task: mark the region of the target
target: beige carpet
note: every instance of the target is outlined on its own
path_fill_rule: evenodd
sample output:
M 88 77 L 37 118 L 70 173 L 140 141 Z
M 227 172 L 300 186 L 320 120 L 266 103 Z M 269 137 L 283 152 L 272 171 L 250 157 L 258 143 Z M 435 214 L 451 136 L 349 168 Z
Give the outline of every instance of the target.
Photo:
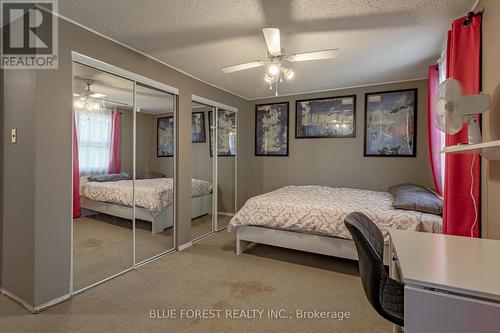
M 217 226 L 218 230 L 223 229 L 221 228 L 226 228 L 230 221 L 232 217 L 232 216 L 223 215 L 219 214 L 218 217 L 218 224 Z
M 4 296 L 0 296 L 0 331 L 5 332 L 302 332 L 391 332 L 391 325 L 374 312 L 365 297 L 357 272 L 356 262 L 259 245 L 238 257 L 234 253 L 235 245 L 234 234 L 222 231 L 212 236 L 204 239 L 185 251 L 174 253 L 78 295 L 70 300 L 36 315 L 27 314 L 25 310 Z M 227 318 L 213 319 L 149 319 L 150 309 L 156 310 L 207 309 L 235 310 L 244 309 L 285 309 L 292 319 L 231 319 Z M 297 309 L 339 311 L 350 311 L 351 318 L 342 320 L 328 319 L 297 319 L 293 317 Z
M 212 215 L 206 215 L 192 220 L 192 224 L 191 237 L 193 240 L 212 232 Z M 217 229 L 219 230 L 227 227 L 232 216 L 223 215 L 219 214 L 217 221 Z
M 100 213 L 97 218 L 83 217 L 75 219 L 74 228 L 75 241 L 74 282 L 74 290 L 78 290 L 132 267 L 132 236 L 131 221 L 117 218 Z M 151 234 L 151 223 L 138 221 L 136 231 L 136 259 L 138 263 L 173 248 L 172 227 L 159 234 Z M 199 237 L 212 231 L 211 215 L 205 215 L 192 220 L 192 239 Z M 226 227 L 231 217 L 219 215 L 219 227 Z
M 193 240 L 212 232 L 212 214 L 208 214 L 203 216 L 196 218 L 192 220 L 191 239 Z
M 133 262 L 132 257 L 132 237 L 131 221 L 112 217 L 100 214 L 99 220 L 87 217 L 75 218 L 74 225 L 74 289 L 78 290 L 131 267 Z M 172 228 L 170 228 L 159 234 L 152 234 L 150 230 L 150 223 L 138 222 L 136 230 L 136 255 L 137 263 L 173 248 Z

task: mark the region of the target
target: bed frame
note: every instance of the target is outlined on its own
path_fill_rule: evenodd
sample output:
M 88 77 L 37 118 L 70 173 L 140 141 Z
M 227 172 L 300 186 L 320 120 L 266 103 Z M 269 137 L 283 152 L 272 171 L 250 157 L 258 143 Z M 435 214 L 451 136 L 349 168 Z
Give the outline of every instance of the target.
M 93 211 L 132 220 L 134 215 L 132 207 L 109 203 L 91 200 L 80 196 L 80 207 Z M 152 233 L 155 234 L 163 232 L 167 228 L 173 226 L 173 205 L 168 205 L 155 219 L 146 208 L 136 207 L 135 215 L 137 219 L 152 222 Z M 193 219 L 207 214 L 211 214 L 212 210 L 212 194 L 208 194 L 208 195 L 192 198 L 191 213 L 191 218 Z
M 323 236 L 269 228 L 253 226 L 238 226 L 236 229 L 236 252 L 238 256 L 251 246 L 256 243 L 269 245 L 332 256 L 337 257 L 354 260 L 358 260 L 356 248 L 352 240 L 334 237 Z M 387 244 L 384 248 L 384 256 L 383 260 L 385 265 L 390 264 L 390 252 Z

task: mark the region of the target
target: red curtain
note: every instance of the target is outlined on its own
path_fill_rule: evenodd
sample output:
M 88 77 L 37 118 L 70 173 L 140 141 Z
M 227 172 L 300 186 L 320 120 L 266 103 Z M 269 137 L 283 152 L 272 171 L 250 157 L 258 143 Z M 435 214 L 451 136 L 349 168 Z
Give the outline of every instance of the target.
M 435 116 L 435 108 L 436 108 L 439 91 L 439 75 L 438 64 L 429 66 L 428 71 L 428 112 L 427 119 L 428 135 L 429 157 L 435 188 L 437 193 L 442 196 L 443 194 L 442 174 L 441 157 L 441 132 L 437 125 L 437 120 Z
M 79 189 L 80 185 L 79 178 L 79 167 L 78 150 L 77 129 L 76 124 L 74 121 L 73 132 L 73 218 L 77 218 L 81 215 Z
M 444 199 L 443 232 L 448 234 L 475 237 L 479 237 L 480 211 L 480 157 L 473 154 L 447 154 L 445 162 L 445 180 Z M 473 15 L 469 24 L 464 25 L 465 18 L 458 19 L 453 22 L 452 27 L 448 34 L 447 61 L 447 77 L 460 80 L 464 95 L 476 94 L 480 91 L 481 29 L 481 15 Z M 446 135 L 446 146 L 454 145 L 460 143 L 468 143 L 468 132 L 466 126 L 457 135 Z
M 108 171 L 109 174 L 119 174 L 121 171 L 121 123 L 120 112 L 116 111 L 113 111 L 112 116 L 111 142 L 109 162 Z

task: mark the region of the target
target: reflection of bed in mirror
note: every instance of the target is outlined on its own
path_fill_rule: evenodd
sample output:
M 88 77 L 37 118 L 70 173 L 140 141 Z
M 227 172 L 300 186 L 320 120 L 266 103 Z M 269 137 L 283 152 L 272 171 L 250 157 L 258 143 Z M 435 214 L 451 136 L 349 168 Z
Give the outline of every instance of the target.
M 91 211 L 132 220 L 134 216 L 132 205 L 134 198 L 133 192 L 134 182 L 127 174 L 120 175 L 107 175 L 100 179 L 85 177 L 81 177 L 80 186 L 81 207 Z M 164 177 L 150 178 L 140 176 L 135 179 L 135 196 L 136 206 L 135 215 L 136 219 L 151 222 L 153 234 L 160 233 L 166 229 L 173 226 L 173 179 Z M 192 218 L 212 213 L 212 184 L 208 181 L 197 179 L 192 179 Z

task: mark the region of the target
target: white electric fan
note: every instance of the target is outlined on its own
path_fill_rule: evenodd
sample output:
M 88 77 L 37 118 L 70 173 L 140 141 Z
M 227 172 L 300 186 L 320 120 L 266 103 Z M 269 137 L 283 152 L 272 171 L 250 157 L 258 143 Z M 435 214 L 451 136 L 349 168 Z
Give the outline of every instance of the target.
M 462 89 L 459 81 L 449 78 L 440 85 L 439 96 L 436 109 L 437 125 L 440 130 L 451 135 L 457 134 L 462 128 L 465 122 L 468 126 L 468 144 L 474 144 L 481 143 L 482 140 L 479 122 L 476 116 L 489 110 L 490 106 L 490 95 L 481 93 L 474 95 L 462 95 Z

